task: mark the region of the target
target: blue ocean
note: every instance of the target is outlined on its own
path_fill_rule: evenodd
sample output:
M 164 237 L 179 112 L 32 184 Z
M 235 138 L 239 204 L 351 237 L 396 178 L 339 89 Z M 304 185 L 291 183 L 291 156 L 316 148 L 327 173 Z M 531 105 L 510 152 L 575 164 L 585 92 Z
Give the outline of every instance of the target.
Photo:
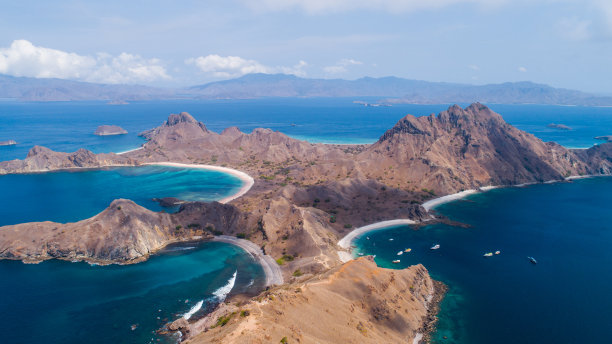
M 454 220 L 470 225 L 466 228 L 434 225 L 415 230 L 405 227 L 382 230 L 358 241 L 359 250 L 377 255 L 379 265 L 396 268 L 423 263 L 434 277 L 448 284 L 450 290 L 443 302 L 434 343 L 576 343 L 609 341 L 612 300 L 607 294 L 610 284 L 610 256 L 606 249 L 612 245 L 611 212 L 612 178 L 598 178 L 566 183 L 494 190 L 441 206 L 436 210 Z M 155 332 L 162 325 L 196 308 L 195 318 L 204 314 L 219 301 L 215 293 L 236 278 L 231 292 L 255 292 L 263 285 L 261 269 L 241 249 L 218 243 L 173 247 L 144 263 L 127 266 L 94 266 L 52 260 L 34 266 L 12 261 L 0 261 L 0 293 L 7 296 L 0 299 L 0 343 L 49 343 L 116 342 L 141 343 L 173 340 Z M 353 99 L 263 99 L 239 100 L 137 102 L 126 105 L 108 105 L 102 102 L 66 102 L 42 103 L 0 102 L 0 141 L 14 139 L 19 145 L 0 147 L 0 160 L 23 158 L 34 144 L 61 151 L 74 151 L 82 146 L 95 152 L 119 152 L 139 147 L 144 141 L 137 134 L 162 123 L 170 113 L 187 111 L 216 133 L 234 124 L 247 133 L 257 127 L 267 127 L 310 142 L 343 143 L 371 143 L 407 113 L 421 116 L 446 110 L 449 104 L 366 107 L 353 103 Z M 152 197 L 177 197 L 196 200 L 217 200 L 239 188 L 241 183 L 231 176 L 205 171 L 151 166 L 88 171 L 0 176 L 0 225 L 29 221 L 77 221 L 101 211 L 115 198 L 128 198 L 152 210 L 161 210 Z M 586 148 L 598 143 L 593 137 L 612 134 L 612 108 L 488 104 L 495 111 L 501 113 L 508 122 L 546 141 L 555 141 L 569 148 Z M 104 124 L 120 125 L 128 131 L 127 135 L 104 137 L 92 135 L 97 126 Z M 400 265 L 391 263 L 399 250 L 410 247 L 413 251 L 402 256 Z M 548 123 L 559 123 L 572 127 L 569 131 L 547 128 Z M 498 250 L 502 253 L 485 259 L 484 253 Z M 531 265 L 526 256 L 536 257 L 538 265 Z M 428 250 L 435 242 L 442 246 L 438 251 Z

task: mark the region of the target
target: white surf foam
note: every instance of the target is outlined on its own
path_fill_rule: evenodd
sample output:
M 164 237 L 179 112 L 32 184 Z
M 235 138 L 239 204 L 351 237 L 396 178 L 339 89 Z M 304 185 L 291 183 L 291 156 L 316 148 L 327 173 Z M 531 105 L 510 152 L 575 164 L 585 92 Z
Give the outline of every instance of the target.
M 203 300 L 201 300 L 193 306 L 188 312 L 183 315 L 183 317 L 186 321 L 187 320 L 202 308 L 203 302 Z
M 237 271 L 235 271 L 233 275 L 228 281 L 225 285 L 213 292 L 213 296 L 214 294 L 220 302 L 223 302 L 227 296 L 231 291 L 234 287 L 237 275 Z

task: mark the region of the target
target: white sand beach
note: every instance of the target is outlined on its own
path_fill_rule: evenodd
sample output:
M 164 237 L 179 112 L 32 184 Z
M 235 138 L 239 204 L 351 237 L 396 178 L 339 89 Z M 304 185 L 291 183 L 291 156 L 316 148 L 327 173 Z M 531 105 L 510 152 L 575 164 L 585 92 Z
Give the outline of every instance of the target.
M 280 268 L 274 259 L 270 255 L 265 255 L 259 246 L 252 242 L 244 239 L 240 239 L 231 236 L 221 235 L 222 236 L 217 236 L 212 240 L 214 241 L 227 243 L 238 246 L 250 254 L 262 267 L 266 276 L 266 282 L 265 286 L 278 285 L 282 285 L 284 282 Z
M 141 146 L 142 147 L 140 147 L 133 149 L 125 151 L 115 153 L 115 154 L 120 155 L 121 155 L 131 152 L 141 150 L 145 148 Z
M 477 190 L 471 189 L 467 190 L 453 194 L 448 195 L 433 199 L 426 202 L 421 205 L 428 211 L 433 208 L 442 204 L 461 199 L 467 196 L 478 192 Z
M 247 193 L 254 184 L 254 179 L 247 174 L 241 171 L 225 167 L 216 166 L 212 165 L 194 164 L 190 164 L 169 162 L 156 162 L 152 163 L 145 163 L 142 165 L 153 165 L 164 166 L 177 167 L 192 168 L 209 170 L 222 172 L 230 174 L 238 178 L 243 182 L 243 186 L 239 189 L 237 193 L 233 194 L 218 201 L 220 203 L 227 203 L 233 200 L 238 198 Z
M 368 232 L 389 227 L 394 226 L 411 224 L 415 224 L 416 221 L 408 219 L 398 219 L 394 220 L 384 221 L 372 224 L 357 228 L 350 232 L 341 239 L 337 244 L 340 247 L 344 249 L 344 251 L 337 251 L 339 257 L 342 262 L 346 262 L 353 259 L 350 253 L 351 247 L 352 242 L 358 237 Z

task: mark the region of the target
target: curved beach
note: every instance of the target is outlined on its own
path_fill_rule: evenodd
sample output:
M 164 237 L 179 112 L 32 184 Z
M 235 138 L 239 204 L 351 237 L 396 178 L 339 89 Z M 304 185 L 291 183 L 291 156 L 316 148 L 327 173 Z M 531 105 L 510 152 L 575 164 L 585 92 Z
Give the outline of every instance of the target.
M 254 179 L 247 174 L 241 171 L 225 167 L 216 166 L 212 165 L 194 164 L 190 164 L 169 162 L 155 162 L 153 163 L 144 163 L 141 165 L 153 165 L 175 167 L 191 168 L 209 170 L 222 172 L 230 174 L 238 178 L 243 182 L 243 186 L 234 194 L 226 197 L 218 201 L 220 203 L 227 203 L 242 196 L 248 192 L 254 184 Z
M 350 248 L 353 241 L 358 237 L 368 232 L 393 226 L 415 224 L 416 221 L 408 219 L 398 219 L 392 220 L 384 221 L 372 224 L 357 228 L 350 232 L 341 239 L 337 244 L 339 246 L 344 249 L 349 251 L 338 251 L 338 255 L 341 261 L 345 262 L 349 261 L 353 259 L 350 253 Z
M 284 282 L 280 268 L 274 259 L 270 255 L 265 255 L 259 246 L 252 242 L 244 239 L 240 239 L 230 236 L 222 235 L 214 237 L 213 241 L 228 243 L 239 247 L 250 254 L 262 267 L 266 276 L 266 282 L 265 286 L 278 285 L 282 285 Z

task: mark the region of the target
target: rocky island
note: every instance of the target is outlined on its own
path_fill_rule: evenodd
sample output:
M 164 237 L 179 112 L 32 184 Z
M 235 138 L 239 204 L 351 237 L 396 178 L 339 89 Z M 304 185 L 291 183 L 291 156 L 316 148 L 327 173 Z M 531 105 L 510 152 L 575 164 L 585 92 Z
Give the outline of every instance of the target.
M 603 140 L 608 142 L 612 142 L 612 135 L 606 135 L 604 136 L 598 136 L 594 138 L 598 140 Z
M 95 135 L 102 136 L 121 135 L 129 133 L 124 129 L 119 126 L 113 125 L 102 125 L 98 127 L 94 133 Z
M 247 332 L 253 342 L 277 342 L 287 336 L 288 341 L 320 342 L 339 334 L 356 342 L 405 341 L 418 342 L 431 326 L 440 292 L 423 267 L 417 266 L 400 271 L 380 268 L 366 258 L 343 263 L 346 250 L 337 243 L 355 228 L 386 220 L 445 221 L 421 206 L 424 202 L 437 197 L 494 185 L 511 185 L 565 180 L 568 176 L 612 174 L 612 142 L 585 149 L 567 149 L 555 143 L 545 142 L 510 125 L 483 104 L 475 103 L 464 109 L 455 105 L 437 115 L 419 117 L 405 116 L 371 145 L 336 145 L 307 143 L 268 129 L 256 129 L 247 135 L 234 126 L 216 134 L 187 113 L 174 114 L 161 126 L 141 134 L 147 139 L 142 149 L 124 154 L 94 154 L 83 149 L 73 153 L 61 153 L 35 146 L 25 159 L 0 163 L 0 174 L 36 172 L 72 168 L 94 168 L 104 166 L 133 166 L 156 162 L 174 162 L 222 166 L 245 172 L 255 178 L 255 183 L 246 194 L 226 204 L 216 203 L 184 202 L 176 214 L 153 213 L 127 200 L 115 201 L 99 215 L 73 224 L 41 222 L 0 227 L 0 258 L 33 261 L 55 258 L 107 263 L 136 263 L 169 243 L 184 240 L 204 240 L 220 234 L 245 237 L 279 262 L 285 285 L 269 290 L 256 298 L 243 301 L 238 309 L 222 307 L 198 323 L 177 325 L 194 342 L 234 342 Z M 198 335 L 220 319 L 229 325 Z M 308 321 L 315 318 L 327 320 L 315 330 Z M 252 315 L 242 317 L 235 315 L 246 310 Z
M 549 128 L 563 130 L 572 130 L 572 128 L 566 125 L 562 124 L 551 123 L 546 126 Z
M 5 141 L 0 141 L 0 146 L 8 146 L 15 145 L 18 143 L 14 140 L 7 140 Z

